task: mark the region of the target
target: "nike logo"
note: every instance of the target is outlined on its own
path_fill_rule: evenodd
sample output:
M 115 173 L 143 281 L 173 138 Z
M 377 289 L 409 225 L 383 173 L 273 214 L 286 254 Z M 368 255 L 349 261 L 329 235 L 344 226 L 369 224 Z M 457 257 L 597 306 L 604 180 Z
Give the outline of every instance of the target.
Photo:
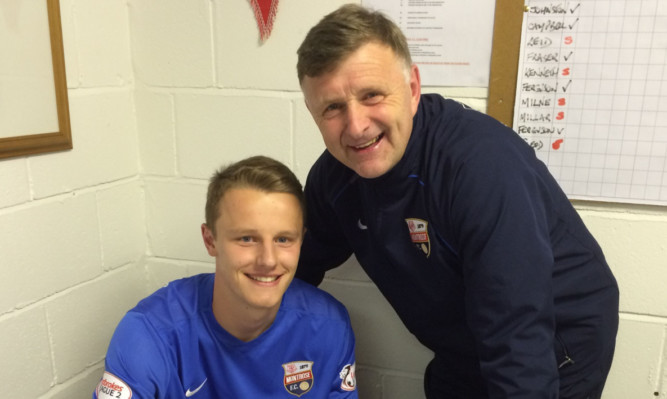
M 187 397 L 191 397 L 201 390 L 204 385 L 207 381 L 207 379 L 205 379 L 200 386 L 193 390 L 192 391 L 189 389 L 185 392 L 185 396 Z
M 358 223 L 358 228 L 362 230 L 366 230 L 369 228 L 366 225 L 362 224 L 361 220 L 359 218 Z

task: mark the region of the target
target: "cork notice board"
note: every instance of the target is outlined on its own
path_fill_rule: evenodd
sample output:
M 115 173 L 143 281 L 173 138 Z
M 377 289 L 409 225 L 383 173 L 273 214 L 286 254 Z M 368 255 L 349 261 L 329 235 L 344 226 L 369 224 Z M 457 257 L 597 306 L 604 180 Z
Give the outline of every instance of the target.
M 520 49 L 522 20 L 525 7 L 523 0 L 496 0 L 495 15 L 493 37 L 487 113 L 508 126 L 512 126 Z

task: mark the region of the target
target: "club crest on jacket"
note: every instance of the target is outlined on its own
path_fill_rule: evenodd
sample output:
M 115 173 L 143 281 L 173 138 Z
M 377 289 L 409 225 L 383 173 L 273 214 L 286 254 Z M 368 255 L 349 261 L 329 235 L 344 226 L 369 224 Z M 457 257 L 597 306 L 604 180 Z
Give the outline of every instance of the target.
M 428 222 L 424 220 L 416 218 L 405 218 L 409 231 L 412 243 L 428 258 L 430 256 L 431 248 L 430 240 L 428 232 Z

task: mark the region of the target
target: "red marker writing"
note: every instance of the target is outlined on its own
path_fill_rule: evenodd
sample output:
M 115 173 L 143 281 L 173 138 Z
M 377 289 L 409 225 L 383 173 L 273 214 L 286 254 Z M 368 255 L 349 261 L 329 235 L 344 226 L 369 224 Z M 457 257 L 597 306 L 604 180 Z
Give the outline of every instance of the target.
M 553 142 L 552 147 L 554 150 L 558 150 L 563 142 L 563 139 L 557 139 L 557 140 Z

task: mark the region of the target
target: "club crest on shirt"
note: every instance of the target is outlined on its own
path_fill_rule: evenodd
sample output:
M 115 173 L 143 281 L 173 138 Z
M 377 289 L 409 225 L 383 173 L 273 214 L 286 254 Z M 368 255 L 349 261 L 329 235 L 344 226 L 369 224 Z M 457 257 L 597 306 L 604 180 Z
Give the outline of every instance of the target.
M 408 226 L 409 231 L 411 240 L 416 247 L 428 258 L 430 256 L 431 248 L 430 240 L 428 232 L 428 222 L 424 220 L 415 218 L 407 218 L 405 220 Z
M 298 397 L 302 396 L 312 388 L 314 379 L 312 369 L 313 362 L 309 361 L 296 361 L 288 363 L 282 365 L 284 372 L 284 384 L 285 388 L 289 393 Z

